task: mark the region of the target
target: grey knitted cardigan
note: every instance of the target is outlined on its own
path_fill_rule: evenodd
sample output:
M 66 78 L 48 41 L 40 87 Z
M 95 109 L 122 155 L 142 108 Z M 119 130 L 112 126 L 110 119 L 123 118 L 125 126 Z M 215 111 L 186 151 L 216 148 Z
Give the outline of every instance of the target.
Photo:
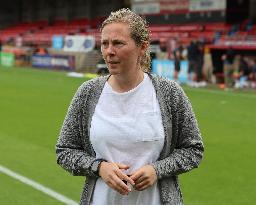
M 183 201 L 178 181 L 178 175 L 197 167 L 201 161 L 204 149 L 203 144 L 197 122 L 189 100 L 180 86 L 174 82 L 161 77 L 149 74 L 156 91 L 157 98 L 159 102 L 165 135 L 165 142 L 159 158 L 153 165 L 157 174 L 162 205 L 182 205 Z M 91 120 L 96 106 L 104 86 L 109 76 L 95 78 L 86 82 L 81 85 L 73 98 L 64 121 L 56 146 L 57 159 L 57 163 L 74 175 L 79 176 L 86 176 L 85 183 L 80 202 L 81 205 L 89 205 L 90 203 L 97 178 L 90 169 L 91 164 L 95 158 L 95 153 L 91 144 L 89 133 Z

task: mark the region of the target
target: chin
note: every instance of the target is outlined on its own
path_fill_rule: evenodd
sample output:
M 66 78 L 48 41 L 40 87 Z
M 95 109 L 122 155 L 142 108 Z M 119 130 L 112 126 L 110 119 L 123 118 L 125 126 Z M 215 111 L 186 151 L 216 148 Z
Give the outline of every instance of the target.
M 109 74 L 114 75 L 116 75 L 120 73 L 118 69 L 114 69 L 108 68 Z
M 113 70 L 109 70 L 109 74 L 112 75 L 116 75 L 120 73 L 118 72 Z

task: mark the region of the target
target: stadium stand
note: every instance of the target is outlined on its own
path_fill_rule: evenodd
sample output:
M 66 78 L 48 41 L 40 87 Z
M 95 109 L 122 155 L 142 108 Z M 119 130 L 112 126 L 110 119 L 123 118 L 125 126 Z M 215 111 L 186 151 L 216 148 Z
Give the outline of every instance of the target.
M 169 47 L 172 41 L 174 41 L 185 48 L 193 41 L 199 41 L 210 50 L 216 70 L 215 75 L 223 76 L 221 57 L 227 48 L 231 45 L 234 49 L 240 53 L 252 55 L 252 52 L 256 50 L 256 27 L 253 20 L 253 15 L 248 13 L 249 5 L 248 1 L 234 1 L 226 0 L 226 5 L 225 9 L 192 11 L 188 11 L 188 6 L 189 0 L 184 0 L 184 5 L 180 6 L 181 2 L 173 0 L 174 1 L 159 1 L 160 9 L 157 13 L 141 13 L 149 23 L 151 34 L 151 39 L 154 44 L 159 46 L 161 50 L 168 52 L 167 56 L 171 58 L 172 52 Z M 93 0 L 95 1 L 88 0 L 85 2 L 78 0 L 72 2 L 65 0 L 57 0 L 53 2 L 49 0 L 44 1 L 40 0 L 34 2 L 26 0 L 20 0 L 20 14 L 17 21 L 13 21 L 6 27 L 7 23 L 1 24 L 0 35 L 0 40 L 3 45 L 21 38 L 22 45 L 35 48 L 41 47 L 46 48 L 50 48 L 52 44 L 52 40 L 55 35 L 64 37 L 68 35 L 80 35 L 85 36 L 90 35 L 95 37 L 96 43 L 96 48 L 99 48 L 100 36 L 99 27 L 105 16 L 111 11 L 123 7 L 131 7 L 136 10 L 132 4 L 136 5 L 135 1 L 121 1 L 115 0 L 107 1 Z M 251 3 L 253 9 L 255 6 Z M 147 4 L 146 0 L 143 5 Z M 243 13 L 246 9 L 247 13 Z M 13 12 L 18 12 L 18 9 Z
M 256 27 L 250 22 L 250 30 L 246 29 L 249 21 L 247 18 L 247 20 L 238 25 L 226 24 L 226 23 L 186 24 L 176 25 L 178 24 L 158 25 L 150 25 L 151 35 L 152 41 L 160 40 L 164 42 L 171 38 L 180 38 L 180 42 L 185 45 L 188 45 L 191 40 L 196 39 L 202 40 L 209 44 L 222 44 L 226 42 L 238 42 L 245 45 L 252 45 L 256 38 Z M 63 35 L 61 36 L 78 34 L 83 35 L 91 35 L 95 36 L 97 41 L 99 41 L 99 30 L 98 28 L 104 17 L 98 17 L 91 20 L 84 18 L 68 21 L 63 19 L 56 20 L 51 25 L 46 21 L 37 21 L 29 23 L 20 23 L 16 25 L 4 28 L 5 29 L 0 30 L 0 40 L 4 43 L 18 36 L 22 36 L 24 44 L 43 45 L 50 45 L 53 36 L 56 35 Z M 234 31 L 234 26 L 238 27 Z

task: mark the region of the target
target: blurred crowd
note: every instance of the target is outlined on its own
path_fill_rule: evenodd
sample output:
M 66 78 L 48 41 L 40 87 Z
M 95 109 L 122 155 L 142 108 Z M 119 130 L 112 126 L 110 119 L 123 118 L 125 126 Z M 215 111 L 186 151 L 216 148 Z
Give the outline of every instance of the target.
M 223 56 L 222 55 L 223 64 L 224 80 L 226 89 L 235 88 L 256 88 L 256 59 L 255 57 L 247 56 L 239 54 L 235 54 L 235 53 L 231 46 Z
M 178 76 L 180 69 L 180 63 L 183 59 L 188 61 L 188 85 L 192 87 L 203 87 L 209 84 L 213 84 L 217 83 L 218 76 L 215 75 L 212 61 L 211 50 L 201 41 L 193 40 L 187 47 L 177 43 L 170 58 L 174 60 L 175 69 L 174 70 L 174 79 L 178 82 Z M 218 83 L 222 86 L 220 87 L 227 90 L 234 88 L 236 89 L 241 88 L 256 88 L 256 57 L 252 56 L 248 56 L 240 54 L 234 51 L 232 47 L 229 47 L 226 51 L 221 57 L 223 74 L 222 77 L 223 83 Z

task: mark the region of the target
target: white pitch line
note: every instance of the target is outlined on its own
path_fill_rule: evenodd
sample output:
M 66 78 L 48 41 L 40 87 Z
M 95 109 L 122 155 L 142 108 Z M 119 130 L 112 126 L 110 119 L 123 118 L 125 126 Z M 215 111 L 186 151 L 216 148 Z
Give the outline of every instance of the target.
M 0 172 L 1 172 L 17 180 L 21 181 L 21 182 L 30 186 L 58 200 L 59 201 L 63 202 L 64 204 L 71 205 L 78 205 L 78 203 L 77 202 L 70 199 L 56 192 L 51 189 L 44 186 L 36 182 L 13 171 L 5 167 L 0 165 Z

